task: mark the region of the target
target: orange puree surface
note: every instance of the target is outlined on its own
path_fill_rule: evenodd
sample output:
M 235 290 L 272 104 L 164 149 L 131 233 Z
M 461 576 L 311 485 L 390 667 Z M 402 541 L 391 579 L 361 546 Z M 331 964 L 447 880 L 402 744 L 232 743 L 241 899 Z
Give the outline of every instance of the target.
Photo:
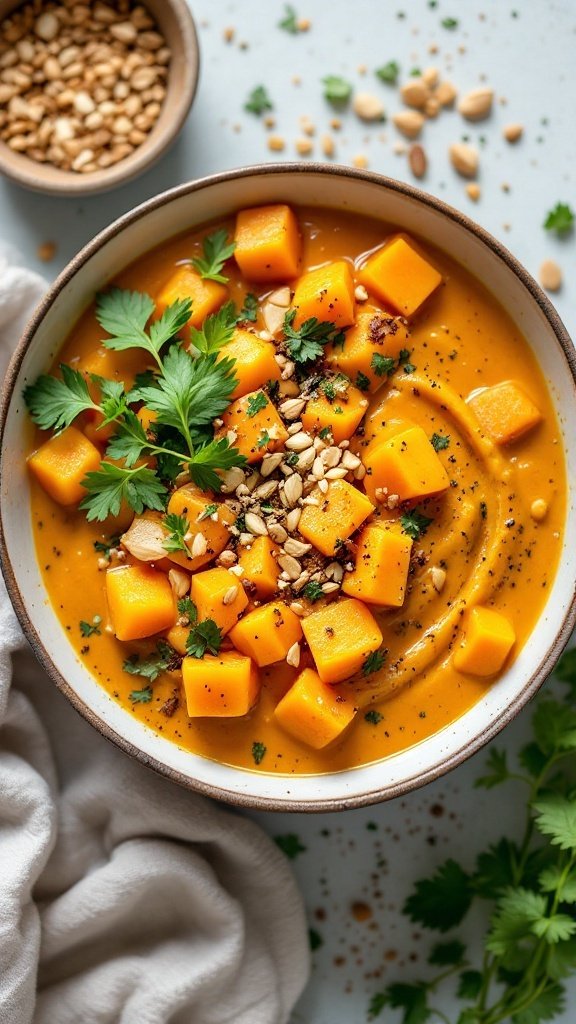
M 88 523 L 76 506 L 60 506 L 32 479 L 32 514 L 37 553 L 48 595 L 78 656 L 112 697 L 142 721 L 182 747 L 219 761 L 254 769 L 253 742 L 264 743 L 267 753 L 258 770 L 282 773 L 323 773 L 368 763 L 407 748 L 454 721 L 483 696 L 494 680 L 461 673 L 454 668 L 453 654 L 460 643 L 464 606 L 486 605 L 506 615 L 517 635 L 512 659 L 531 632 L 541 612 L 557 568 L 564 526 L 566 494 L 564 455 L 556 415 L 542 374 L 521 332 L 477 280 L 440 252 L 423 245 L 421 250 L 441 273 L 444 282 L 409 320 L 410 372 L 397 371 L 371 400 L 362 432 L 351 440 L 350 450 L 366 456 L 375 440 L 402 431 L 407 423 L 421 426 L 427 435 L 449 435 L 449 446 L 437 452 L 451 484 L 442 495 L 416 504 L 432 521 L 425 535 L 414 542 L 404 606 L 385 611 L 372 606 L 389 653 L 380 672 L 337 685 L 359 709 L 351 726 L 332 745 L 316 751 L 285 732 L 274 718 L 273 710 L 299 672 L 282 661 L 260 670 L 262 684 L 259 701 L 247 715 L 235 718 L 188 718 L 179 672 L 165 673 L 153 683 L 153 700 L 144 704 L 130 702 L 129 694 L 147 683 L 123 671 L 123 663 L 132 653 L 149 654 L 157 638 L 121 643 L 105 627 L 109 620 L 105 594 L 105 575 L 93 544 L 125 529 L 131 516 L 120 525 Z M 304 239 L 302 272 L 332 260 L 353 261 L 381 244 L 392 231 L 378 222 L 328 211 L 299 210 L 298 215 Z M 540 413 L 542 421 L 512 444 L 493 444 L 480 430 L 471 408 L 464 401 L 474 390 L 511 379 L 518 383 Z M 179 262 L 190 258 L 203 232 L 185 234 L 140 257 L 113 283 L 157 296 Z M 104 334 L 91 307 L 75 325 L 56 360 L 74 365 L 98 349 Z M 230 296 L 239 308 L 247 290 L 264 297 L 276 283 L 245 283 L 233 259 L 227 265 Z M 109 360 L 128 387 L 138 366 L 138 353 L 109 353 Z M 102 618 L 101 634 L 82 637 L 78 620 L 92 621 L 96 614 Z M 540 522 L 529 513 L 535 498 L 547 503 L 548 513 Z M 444 587 L 435 590 L 431 577 L 432 566 L 445 569 Z M 305 648 L 299 671 L 313 663 Z M 46 437 L 38 432 L 34 448 Z

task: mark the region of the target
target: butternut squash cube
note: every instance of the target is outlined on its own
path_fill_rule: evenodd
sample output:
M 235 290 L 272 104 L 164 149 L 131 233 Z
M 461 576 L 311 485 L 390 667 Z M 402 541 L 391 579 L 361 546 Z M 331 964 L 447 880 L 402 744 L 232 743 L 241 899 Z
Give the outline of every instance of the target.
M 192 483 L 188 483 L 172 493 L 167 506 L 168 513 L 186 517 L 188 524 L 188 531 L 192 536 L 188 546 L 192 546 L 195 537 L 201 533 L 206 541 L 206 552 L 191 559 L 184 551 L 167 552 L 167 557 L 173 562 L 193 572 L 210 562 L 223 551 L 230 539 L 230 533 L 228 527 L 235 522 L 235 514 L 225 505 L 215 500 L 211 492 L 205 492 Z M 218 516 L 214 521 L 213 515 Z
M 106 591 L 109 610 L 115 635 L 121 641 L 135 640 L 150 636 L 168 629 L 175 624 L 176 612 L 175 603 L 172 590 L 165 574 L 140 563 L 109 569 L 106 573 Z
M 388 374 L 384 372 L 377 373 L 375 366 L 382 365 L 378 357 L 397 360 L 402 350 L 407 348 L 409 335 L 406 327 L 399 318 L 371 306 L 362 309 L 357 316 L 355 324 L 346 333 L 343 345 L 328 345 L 325 350 L 327 363 L 332 367 L 344 373 L 355 383 L 368 379 L 367 392 L 376 392 L 388 379 Z
M 47 441 L 28 458 L 28 466 L 46 492 L 58 503 L 65 506 L 78 503 L 87 493 L 81 482 L 88 472 L 98 470 L 101 462 L 100 452 L 83 433 L 71 425 L 61 433 L 54 436 Z
M 454 655 L 454 666 L 460 671 L 481 677 L 494 675 L 501 670 L 515 642 L 515 631 L 510 621 L 500 613 L 484 607 L 474 607 L 467 613 L 465 625 L 465 634 L 461 646 Z
M 353 720 L 355 713 L 355 707 L 350 701 L 345 699 L 322 681 L 316 672 L 311 669 L 305 669 L 299 676 L 275 709 L 274 714 L 279 723 L 288 733 L 315 749 L 321 749 L 336 739 Z
M 166 633 L 166 640 L 174 650 L 181 655 L 186 655 L 187 653 L 186 641 L 190 632 L 190 626 L 184 626 L 177 623 Z
M 247 330 L 236 328 L 232 340 L 219 351 L 219 358 L 229 357 L 235 360 L 234 372 L 238 382 L 231 396 L 232 400 L 239 398 L 260 388 L 271 380 L 280 380 L 281 370 L 275 359 L 275 348 L 271 342 L 262 340 L 255 334 Z
M 337 683 L 352 676 L 358 672 L 369 654 L 379 649 L 383 640 L 382 633 L 373 615 L 362 602 L 352 598 L 348 598 L 331 603 L 302 620 L 302 628 L 321 680 L 325 683 Z
M 342 259 L 325 265 L 302 275 L 297 282 L 293 299 L 293 307 L 297 310 L 293 325 L 297 327 L 310 318 L 315 317 L 320 321 L 332 322 L 338 327 L 346 327 L 354 323 L 355 315 L 354 283 L 350 266 Z
M 253 659 L 260 668 L 284 659 L 292 646 L 302 638 L 301 620 L 283 602 L 271 602 L 255 609 L 247 614 L 230 632 L 230 638 L 235 647 L 244 654 Z
M 160 317 L 168 307 L 178 299 L 190 299 L 192 303 L 191 313 L 188 324 L 197 328 L 201 327 L 203 322 L 207 316 L 215 312 L 226 300 L 228 296 L 228 289 L 222 284 L 211 280 L 203 279 L 189 264 L 178 268 L 165 283 L 156 298 L 156 317 Z
M 249 547 L 242 547 L 239 564 L 243 570 L 243 579 L 254 585 L 256 597 L 260 600 L 267 600 L 276 593 L 279 568 L 274 555 L 278 550 L 278 546 L 274 544 L 269 536 L 257 536 Z
M 344 480 L 330 481 L 327 493 L 323 494 L 319 488 L 315 488 L 310 495 L 318 501 L 318 506 L 307 505 L 303 508 L 298 527 L 299 531 L 305 539 L 311 543 L 324 555 L 331 556 L 337 552 L 339 543 L 348 539 L 362 523 L 374 510 L 373 504 L 356 488 Z
M 441 274 L 427 261 L 423 258 L 406 238 L 397 236 L 386 243 L 384 247 L 370 257 L 358 273 L 358 280 L 371 292 L 385 303 L 389 304 L 403 315 L 408 317 L 416 313 L 424 302 L 442 282 Z
M 345 574 L 341 591 L 351 596 L 375 605 L 389 607 L 401 607 L 404 601 L 412 546 L 412 540 L 397 528 L 379 523 L 373 523 L 364 527 L 358 540 L 355 567 L 353 571 Z
M 239 211 L 237 216 L 235 235 L 236 248 L 234 255 L 243 275 L 249 280 L 260 281 L 274 281 L 287 280 L 297 276 L 301 261 L 301 240 L 297 220 L 291 208 L 283 204 L 276 204 Z
M 449 478 L 436 452 L 423 429 L 418 426 L 413 426 L 374 446 L 362 456 L 367 472 L 363 482 L 368 495 L 374 499 L 377 488 L 386 488 L 388 494 L 398 495 L 401 502 L 417 498 L 422 498 L 440 493 L 449 487 Z
M 223 652 L 216 656 L 206 655 L 201 659 L 186 656 L 182 663 L 182 674 L 188 714 L 191 717 L 239 717 L 247 714 L 258 698 L 260 686 L 257 669 L 251 659 L 234 652 Z
M 239 617 L 248 604 L 248 599 L 239 579 L 223 568 L 218 567 L 194 574 L 191 583 L 191 598 L 197 609 L 199 622 L 205 619 L 212 619 L 220 629 L 223 635 L 229 632 L 236 624 Z
M 496 385 L 485 388 L 469 397 L 468 404 L 473 410 L 482 428 L 494 442 L 501 444 L 508 444 L 514 442 L 537 425 L 542 419 L 541 413 L 519 385 L 513 381 L 505 381 Z
M 368 401 L 360 390 L 350 383 L 344 389 L 336 391 L 336 396 L 332 402 L 320 390 L 317 395 L 309 400 L 301 417 L 304 430 L 313 433 L 318 433 L 322 428 L 330 427 L 334 445 L 351 438 L 366 412 Z
M 218 436 L 226 436 L 229 431 L 235 431 L 236 437 L 233 444 L 247 460 L 251 464 L 260 461 L 266 453 L 275 451 L 282 447 L 289 435 L 280 416 L 263 391 L 259 390 L 245 395 L 230 405 L 222 417 L 223 425 L 218 432 Z

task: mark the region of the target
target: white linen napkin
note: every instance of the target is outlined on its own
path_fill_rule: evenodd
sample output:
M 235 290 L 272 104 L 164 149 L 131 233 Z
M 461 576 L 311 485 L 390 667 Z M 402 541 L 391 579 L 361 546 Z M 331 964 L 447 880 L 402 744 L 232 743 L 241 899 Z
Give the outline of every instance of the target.
M 301 899 L 284 856 L 255 824 L 153 774 L 108 743 L 71 708 L 29 653 L 0 579 L 0 1024 L 273 1024 L 284 1024 L 306 981 L 309 967 L 306 925 Z M 47 285 L 42 278 L 19 267 L 13 252 L 0 245 L 0 373 L 4 369 L 26 319 Z

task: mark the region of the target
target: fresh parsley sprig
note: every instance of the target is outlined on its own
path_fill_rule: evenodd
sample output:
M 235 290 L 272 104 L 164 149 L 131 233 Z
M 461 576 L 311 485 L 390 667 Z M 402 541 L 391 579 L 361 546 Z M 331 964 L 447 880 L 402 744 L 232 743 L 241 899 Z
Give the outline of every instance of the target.
M 323 353 L 324 346 L 330 342 L 337 343 L 344 336 L 334 323 L 327 321 L 319 321 L 315 316 L 306 320 L 296 329 L 293 325 L 297 310 L 293 309 L 285 313 L 283 329 L 287 349 L 291 358 L 298 364 L 306 364 L 319 358 Z
M 227 302 L 216 312 L 206 317 L 201 329 L 191 326 L 190 331 L 191 342 L 195 350 L 199 353 L 206 355 L 215 353 L 232 340 L 237 319 L 233 302 Z
M 202 244 L 203 255 L 192 259 L 192 265 L 202 278 L 226 284 L 228 278 L 221 273 L 225 263 L 234 253 L 236 246 L 235 241 L 229 241 L 229 236 L 226 229 L 222 228 L 205 237 Z
M 192 303 L 190 299 L 177 300 L 166 309 L 160 318 L 151 324 L 148 331 L 146 326 L 155 310 L 155 303 L 147 294 L 113 287 L 111 290 L 98 296 L 96 306 L 96 317 L 100 325 L 111 336 L 102 342 L 106 347 L 116 351 L 123 351 L 133 348 L 142 348 L 150 354 L 161 369 L 162 365 L 160 355 L 161 348 L 182 330 L 190 318 Z
M 523 838 L 517 841 L 504 837 L 478 854 L 473 870 L 468 870 L 450 858 L 429 878 L 418 881 L 403 910 L 415 924 L 439 932 L 447 932 L 460 924 L 479 901 L 488 901 L 490 918 L 483 940 L 484 951 L 480 963 L 474 965 L 470 952 L 458 937 L 434 945 L 427 962 L 441 969 L 436 976 L 409 984 L 395 983 L 374 994 L 368 1007 L 368 1019 L 377 1019 L 387 1006 L 402 1010 L 401 1024 L 421 1024 L 433 1018 L 448 1019 L 433 1003 L 451 977 L 463 1006 L 454 1024 L 537 1024 L 554 1019 L 566 1006 L 564 979 L 576 970 L 576 794 L 574 787 L 576 760 L 576 713 L 573 704 L 576 693 L 576 650 L 563 656 L 555 675 L 570 687 L 564 700 L 549 695 L 541 699 L 532 718 L 532 740 L 519 751 L 518 765 L 510 766 L 506 752 L 492 748 L 486 771 L 475 785 L 489 789 L 505 783 L 525 786 L 526 817 Z

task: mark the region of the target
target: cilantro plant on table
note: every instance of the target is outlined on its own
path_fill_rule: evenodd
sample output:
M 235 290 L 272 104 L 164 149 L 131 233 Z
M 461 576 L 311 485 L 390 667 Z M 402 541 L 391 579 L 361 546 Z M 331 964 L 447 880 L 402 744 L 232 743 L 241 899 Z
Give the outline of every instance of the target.
M 520 840 L 503 837 L 479 853 L 472 871 L 450 858 L 431 877 L 417 882 L 403 909 L 412 922 L 448 937 L 432 947 L 427 963 L 438 970 L 425 980 L 409 983 L 396 982 L 373 995 L 368 1008 L 369 1021 L 381 1017 L 387 1008 L 399 1010 L 401 1024 L 422 1024 L 435 1018 L 450 1024 L 535 1024 L 552 1020 L 566 1008 L 565 980 L 576 971 L 576 709 L 576 649 L 562 657 L 555 675 L 569 688 L 563 700 L 548 693 L 539 699 L 532 717 L 532 740 L 519 751 L 518 764 L 510 765 L 505 751 L 491 748 L 486 773 L 475 784 L 488 790 L 508 782 L 524 787 L 525 825 Z M 490 917 L 480 958 L 476 961 L 461 938 L 451 934 L 478 902 L 487 905 Z M 463 1007 L 452 1021 L 435 1003 L 437 997 L 454 990 Z
M 88 493 L 79 506 L 87 512 L 87 519 L 101 521 L 118 514 L 123 502 L 139 514 L 146 508 L 163 512 L 169 492 L 179 474 L 186 471 L 194 483 L 204 489 L 220 489 L 219 472 L 244 464 L 245 458 L 224 438 L 214 438 L 213 420 L 222 414 L 228 405 L 237 382 L 232 359 L 219 357 L 220 348 L 231 340 L 238 317 L 231 302 L 204 320 L 202 329 L 191 328 L 189 348 L 179 337 L 191 315 L 191 300 L 177 300 L 157 319 L 150 322 L 156 310 L 153 300 L 144 293 L 114 288 L 98 297 L 95 314 L 99 324 L 108 335 L 101 344 L 114 351 L 142 350 L 144 371 L 129 392 L 121 382 L 90 375 L 92 389 L 81 372 L 65 365 L 60 366 L 61 377 L 43 375 L 23 393 L 33 421 L 43 429 L 59 432 L 71 425 L 81 413 L 90 412 L 101 416 L 101 428 L 113 424 L 114 430 L 99 470 L 88 473 L 82 482 Z M 224 231 L 218 231 L 204 239 L 203 256 L 193 262 L 203 277 L 225 282 L 222 268 L 234 249 Z M 142 405 L 153 414 L 153 424 L 146 431 L 136 412 Z

